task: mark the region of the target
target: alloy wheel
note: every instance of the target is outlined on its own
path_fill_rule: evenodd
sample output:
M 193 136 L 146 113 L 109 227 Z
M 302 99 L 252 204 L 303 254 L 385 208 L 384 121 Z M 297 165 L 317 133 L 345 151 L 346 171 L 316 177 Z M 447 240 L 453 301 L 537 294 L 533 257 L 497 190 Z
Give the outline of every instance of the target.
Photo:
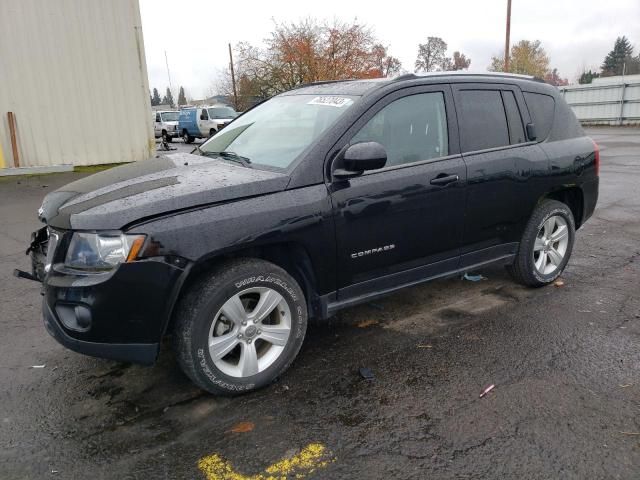
M 533 250 L 533 259 L 536 270 L 543 275 L 549 275 L 554 273 L 561 266 L 566 254 L 569 242 L 569 230 L 567 222 L 562 216 L 556 215 L 551 215 L 543 224 L 536 237 Z
M 266 287 L 256 287 L 244 290 L 234 295 L 225 302 L 213 319 L 209 332 L 208 343 L 210 357 L 217 368 L 228 376 L 241 378 L 253 376 L 269 368 L 282 354 L 288 342 L 291 331 L 291 313 L 288 303 L 277 291 Z

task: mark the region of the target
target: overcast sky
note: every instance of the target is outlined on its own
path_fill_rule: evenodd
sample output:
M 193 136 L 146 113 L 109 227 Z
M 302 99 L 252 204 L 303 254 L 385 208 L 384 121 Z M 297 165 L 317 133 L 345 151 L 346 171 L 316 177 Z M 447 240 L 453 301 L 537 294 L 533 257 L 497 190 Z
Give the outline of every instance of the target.
M 389 48 L 389 52 L 400 59 L 405 70 L 412 71 L 419 43 L 424 42 L 428 36 L 440 36 L 447 42 L 449 54 L 458 49 L 472 59 L 470 70 L 485 71 L 490 63 L 490 57 L 503 51 L 507 0 L 476 0 L 408 1 L 378 2 L 367 0 L 279 1 L 275 0 L 255 2 L 196 0 L 140 0 L 141 11 L 150 88 L 157 87 L 162 94 L 168 85 L 165 51 L 168 57 L 173 91 L 183 84 L 189 97 L 197 99 L 210 94 L 219 71 L 228 65 L 228 44 L 246 41 L 259 46 L 273 29 L 274 22 L 293 22 L 309 16 L 324 19 L 354 20 L 372 27 L 378 39 Z M 523 39 L 540 39 L 551 60 L 551 67 L 557 67 L 561 75 L 573 81 L 584 67 L 598 68 L 618 35 L 626 35 L 634 45 L 636 54 L 640 48 L 640 0 L 512 0 L 511 44 Z

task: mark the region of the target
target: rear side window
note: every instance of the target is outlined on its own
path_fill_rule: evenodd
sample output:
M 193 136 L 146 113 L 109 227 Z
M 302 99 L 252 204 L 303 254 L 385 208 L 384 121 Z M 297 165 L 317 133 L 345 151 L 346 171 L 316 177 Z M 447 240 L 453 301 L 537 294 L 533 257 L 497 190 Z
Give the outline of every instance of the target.
M 401 165 L 448 155 L 448 134 L 444 94 L 439 92 L 412 95 L 398 99 L 387 105 L 365 124 L 362 128 L 352 139 L 350 143 L 367 142 L 374 141 L 383 145 L 387 153 L 387 166 Z
M 529 92 L 523 92 L 528 109 L 535 127 L 537 140 L 543 140 L 547 138 L 551 129 L 553 123 L 555 107 L 555 101 L 552 97 L 548 95 Z
M 510 143 L 515 144 L 523 143 L 526 141 L 524 131 L 521 115 L 514 95 L 512 91 L 503 91 L 502 94 L 509 127 Z
M 467 152 L 505 146 L 510 144 L 506 116 L 500 92 L 496 90 L 463 90 L 459 92 L 460 120 L 460 134 L 463 151 Z

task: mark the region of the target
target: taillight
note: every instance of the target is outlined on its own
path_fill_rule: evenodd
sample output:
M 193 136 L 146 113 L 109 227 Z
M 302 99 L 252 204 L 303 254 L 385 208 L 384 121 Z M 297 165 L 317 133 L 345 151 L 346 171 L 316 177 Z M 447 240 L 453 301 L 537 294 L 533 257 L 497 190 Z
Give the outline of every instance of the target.
M 599 147 L 596 142 L 592 139 L 592 142 L 594 146 L 595 162 L 595 172 L 596 176 L 599 176 L 600 168 L 600 152 Z

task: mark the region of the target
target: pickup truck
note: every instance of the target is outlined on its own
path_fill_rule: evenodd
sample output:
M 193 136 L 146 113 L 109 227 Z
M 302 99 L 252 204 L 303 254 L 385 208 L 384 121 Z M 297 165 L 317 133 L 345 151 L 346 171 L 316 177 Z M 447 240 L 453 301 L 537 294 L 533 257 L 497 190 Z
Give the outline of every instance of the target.
M 502 74 L 443 74 L 407 75 L 392 79 L 327 82 L 303 86 L 276 96 L 246 112 L 192 152 L 157 155 L 151 159 L 113 168 L 69 184 L 47 195 L 38 214 L 45 226 L 34 234 L 29 250 L 33 263 L 33 276 L 43 282 L 43 315 L 46 328 L 61 344 L 82 354 L 152 365 L 163 337 L 170 334 L 180 366 L 195 384 L 212 393 L 232 395 L 263 387 L 285 372 L 300 350 L 310 316 L 324 320 L 340 310 L 425 281 L 477 269 L 491 263 L 503 263 L 516 281 L 535 288 L 551 284 L 568 265 L 577 231 L 593 213 L 598 197 L 600 150 L 586 135 L 556 88 L 534 78 Z

